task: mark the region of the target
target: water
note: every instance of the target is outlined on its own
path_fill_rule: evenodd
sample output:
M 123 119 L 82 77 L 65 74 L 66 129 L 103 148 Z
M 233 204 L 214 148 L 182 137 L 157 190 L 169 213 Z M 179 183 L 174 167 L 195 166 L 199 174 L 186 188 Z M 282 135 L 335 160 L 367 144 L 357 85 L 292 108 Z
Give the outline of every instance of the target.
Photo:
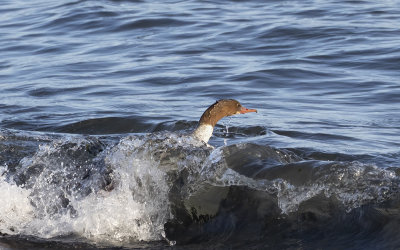
M 400 1 L 171 1 L 160 3 L 152 1 L 4 1 L 0 6 L 0 193 L 0 247 L 5 249 L 98 248 L 165 248 L 173 244 L 178 249 L 231 248 L 330 249 L 399 249 L 400 125 L 400 63 Z M 221 98 L 235 98 L 248 108 L 256 108 L 259 112 L 224 119 L 219 122 L 207 147 L 188 136 L 207 107 Z

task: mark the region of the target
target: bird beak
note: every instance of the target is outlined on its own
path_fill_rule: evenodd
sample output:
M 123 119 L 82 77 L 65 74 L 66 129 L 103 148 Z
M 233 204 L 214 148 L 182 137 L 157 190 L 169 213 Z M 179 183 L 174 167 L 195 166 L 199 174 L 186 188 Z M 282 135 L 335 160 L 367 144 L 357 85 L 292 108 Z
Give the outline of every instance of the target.
M 257 110 L 255 109 L 248 109 L 244 107 L 241 107 L 240 113 L 243 114 L 253 112 L 257 112 Z

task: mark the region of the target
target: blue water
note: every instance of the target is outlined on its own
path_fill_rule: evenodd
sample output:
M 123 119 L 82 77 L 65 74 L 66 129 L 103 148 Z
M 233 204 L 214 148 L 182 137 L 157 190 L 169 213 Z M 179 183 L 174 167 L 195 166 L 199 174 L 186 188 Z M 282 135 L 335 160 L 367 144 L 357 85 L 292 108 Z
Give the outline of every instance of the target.
M 167 1 L 163 2 L 118 0 L 88 1 L 5 1 L 0 6 L 0 142 L 1 190 L 12 190 L 0 199 L 19 197 L 0 208 L 12 221 L 0 217 L 0 246 L 11 249 L 54 247 L 162 247 L 175 244 L 179 247 L 300 248 L 394 249 L 400 247 L 398 228 L 400 137 L 400 1 L 387 0 L 379 1 Z M 215 148 L 204 148 L 175 136 L 194 130 L 203 111 L 217 99 L 235 98 L 248 108 L 256 108 L 259 112 L 222 119 L 209 143 Z M 195 199 L 201 204 L 212 203 L 203 220 L 188 216 L 194 193 L 179 186 L 173 176 L 180 176 L 194 187 L 205 185 L 212 197 L 223 197 L 212 201 L 201 194 Z M 42 199 L 54 182 L 71 179 L 74 174 L 81 177 L 89 191 L 71 182 L 59 190 L 65 196 L 63 204 Z M 94 223 L 88 214 L 90 202 L 94 203 L 100 218 L 116 217 L 106 225 Z M 130 200 L 131 211 L 151 211 L 133 216 L 127 225 L 119 216 L 127 212 L 122 200 Z M 116 188 L 108 192 L 113 201 L 102 200 L 100 193 L 115 181 Z M 278 191 L 272 188 L 266 195 L 266 180 L 281 183 Z M 173 162 L 166 165 L 159 153 L 175 154 L 178 150 L 182 155 L 167 158 Z M 27 210 L 25 215 L 10 215 L 13 207 Z M 98 175 L 90 177 L 76 170 L 78 166 Z M 212 174 L 203 175 L 205 166 L 214 166 Z M 290 174 L 293 169 L 305 172 L 305 176 Z M 50 212 L 44 208 L 54 206 L 64 208 Z M 215 163 L 224 170 L 225 175 L 215 170 Z M 141 197 L 127 195 L 134 189 Z M 58 176 L 56 180 L 42 179 L 46 176 Z M 129 183 L 137 177 L 143 181 Z M 121 206 L 106 207 L 113 202 Z M 150 177 L 143 175 L 150 168 Z M 61 197 L 57 190 L 53 197 Z M 162 203 L 151 203 L 155 198 Z M 124 181 L 132 187 L 124 187 Z

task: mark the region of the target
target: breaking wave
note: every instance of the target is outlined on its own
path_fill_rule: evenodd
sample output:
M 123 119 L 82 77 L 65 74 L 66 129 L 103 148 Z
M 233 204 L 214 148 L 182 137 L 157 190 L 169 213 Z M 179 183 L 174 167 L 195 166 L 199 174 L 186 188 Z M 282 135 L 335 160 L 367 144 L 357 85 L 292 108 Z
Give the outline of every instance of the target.
M 277 226 L 269 221 L 282 220 L 290 224 L 301 214 L 312 214 L 328 218 L 334 217 L 339 210 L 343 217 L 366 206 L 386 206 L 390 208 L 392 203 L 398 201 L 400 183 L 396 168 L 383 168 L 354 161 L 346 162 L 303 159 L 293 151 L 249 143 L 237 144 L 215 148 L 197 141 L 187 135 L 172 133 L 158 133 L 146 135 L 130 135 L 122 137 L 100 137 L 77 135 L 44 134 L 30 135 L 5 131 L 1 135 L 1 146 L 10 148 L 22 145 L 26 153 L 13 153 L 14 160 L 2 163 L 0 185 L 0 200 L 8 200 L 0 206 L 0 232 L 4 235 L 24 235 L 47 239 L 73 237 L 97 245 L 123 246 L 142 241 L 165 241 L 171 244 L 203 241 L 215 237 L 230 238 L 256 230 L 260 238 L 267 237 L 264 233 Z M 249 225 L 240 227 L 243 222 Z

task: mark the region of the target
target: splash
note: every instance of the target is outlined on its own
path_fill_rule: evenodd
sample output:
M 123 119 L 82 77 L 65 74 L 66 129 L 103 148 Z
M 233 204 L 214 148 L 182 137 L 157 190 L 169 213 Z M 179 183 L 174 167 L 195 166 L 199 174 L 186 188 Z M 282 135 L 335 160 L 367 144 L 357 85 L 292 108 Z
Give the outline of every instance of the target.
M 269 199 L 284 215 L 301 210 L 302 204 L 320 195 L 339 201 L 348 211 L 366 204 L 386 201 L 398 193 L 400 181 L 396 174 L 390 170 L 356 162 L 337 162 L 305 161 L 288 151 L 275 149 L 264 145 L 244 144 L 225 146 L 213 149 L 187 136 L 168 133 L 157 133 L 143 136 L 130 135 L 116 140 L 103 140 L 98 137 L 70 136 L 60 136 L 46 143 L 42 143 L 33 154 L 23 158 L 16 167 L 10 168 L 3 165 L 0 180 L 0 199 L 9 201 L 0 205 L 0 232 L 12 235 L 29 235 L 47 239 L 72 235 L 103 246 L 124 246 L 132 242 L 145 241 L 157 241 L 165 238 L 165 225 L 170 221 L 191 212 L 194 207 L 199 215 L 211 215 L 203 218 L 211 219 L 219 213 L 224 200 L 235 201 L 237 195 L 233 187 L 245 187 L 240 189 L 251 197 L 254 191 L 269 193 L 265 196 L 256 196 L 252 198 Z M 299 169 L 308 174 L 299 177 Z
M 0 176 L 0 200 L 3 201 L 0 205 L 0 215 L 2 215 L 0 218 L 0 232 L 12 235 L 17 234 L 26 229 L 29 225 L 33 218 L 34 214 L 34 208 L 31 204 L 29 199 L 30 191 L 23 188 L 19 187 L 14 183 L 7 182 L 5 176 Z M 0 172 L 4 172 L 6 167 L 1 167 Z
M 105 144 L 94 137 L 68 136 L 40 146 L 33 156 L 23 158 L 15 172 L 5 171 L 0 183 L 0 188 L 5 191 L 0 194 L 2 199 L 11 201 L 1 207 L 2 217 L 0 221 L 0 229 L 1 233 L 29 235 L 45 238 L 50 238 L 68 235 L 75 235 L 93 242 L 102 244 L 123 245 L 130 242 L 161 240 L 164 234 L 164 225 L 171 216 L 169 194 L 177 174 L 185 169 L 191 171 L 208 156 L 208 147 L 188 137 L 168 134 L 156 134 L 145 136 L 126 136 L 116 143 Z
M 297 186 L 293 185 L 287 185 L 278 190 L 277 196 L 278 198 L 278 204 L 284 214 L 297 211 L 301 203 L 306 201 L 321 194 L 328 198 L 333 198 L 341 202 L 347 212 L 348 212 L 365 204 L 378 203 L 388 200 L 396 195 L 400 187 L 400 178 L 392 171 L 379 168 L 373 165 L 364 164 L 357 162 L 352 162 L 348 163 L 329 163 L 318 168 L 314 174 L 312 182 L 302 185 Z
M 380 168 L 374 165 L 357 162 L 326 162 L 304 161 L 290 157 L 284 152 L 277 151 L 275 156 L 270 153 L 266 153 L 268 158 L 276 157 L 278 162 L 284 163 L 269 169 L 266 165 L 263 170 L 264 172 L 275 171 L 274 178 L 272 179 L 248 176 L 236 171 L 229 166 L 225 160 L 226 155 L 223 153 L 224 146 L 213 151 L 210 156 L 210 164 L 204 166 L 202 170 L 202 176 L 206 182 L 214 186 L 226 187 L 233 186 L 243 186 L 255 190 L 267 192 L 274 195 L 277 199 L 277 204 L 283 214 L 286 214 L 298 211 L 300 205 L 305 202 L 321 194 L 328 198 L 335 199 L 341 203 L 346 211 L 348 212 L 365 204 L 378 203 L 389 200 L 397 194 L 400 188 L 400 180 L 394 171 L 387 169 Z M 234 147 L 239 151 L 232 151 L 231 153 L 238 154 L 249 152 L 252 147 L 250 144 L 239 144 Z M 298 171 L 309 171 L 308 177 L 298 184 L 299 180 Z M 262 158 L 262 153 L 257 155 L 257 151 L 253 150 L 249 157 Z M 288 178 L 287 171 L 292 171 L 292 177 Z M 286 165 L 291 162 L 294 164 Z

